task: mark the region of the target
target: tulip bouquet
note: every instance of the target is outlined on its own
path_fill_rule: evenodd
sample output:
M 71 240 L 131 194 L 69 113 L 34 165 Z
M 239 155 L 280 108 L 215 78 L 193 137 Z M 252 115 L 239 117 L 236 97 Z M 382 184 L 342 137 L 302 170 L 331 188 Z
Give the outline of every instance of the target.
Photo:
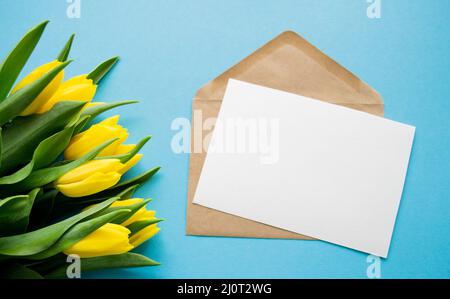
M 159 167 L 153 168 L 134 178 L 123 180 L 122 176 L 142 158 L 140 150 L 151 137 L 146 137 L 136 144 L 125 144 L 128 134 L 127 130 L 119 124 L 119 116 L 114 116 L 93 124 L 93 119 L 103 112 L 122 105 L 132 104 L 137 101 L 123 101 L 112 103 L 92 102 L 98 85 L 119 58 L 112 58 L 102 63 L 88 74 L 80 75 L 64 81 L 64 70 L 71 62 L 68 58 L 74 36 L 72 35 L 55 60 L 38 67 L 15 85 L 15 82 L 38 42 L 48 22 L 44 22 L 29 31 L 0 65 L 0 276 L 18 278 L 66 277 L 68 256 L 78 260 L 81 271 L 117 267 L 152 266 L 159 264 L 144 256 L 129 252 L 156 234 L 159 230 L 157 223 L 161 221 L 146 207 L 151 199 L 133 198 L 133 191 L 158 171 Z

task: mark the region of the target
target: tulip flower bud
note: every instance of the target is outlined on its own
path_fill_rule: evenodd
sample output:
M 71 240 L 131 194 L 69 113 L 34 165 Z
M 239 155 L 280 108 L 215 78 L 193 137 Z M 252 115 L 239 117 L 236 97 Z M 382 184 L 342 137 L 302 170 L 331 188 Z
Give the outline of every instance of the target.
M 116 155 L 119 154 L 118 150 L 123 151 L 123 148 L 119 147 L 127 138 L 128 134 L 127 130 L 118 124 L 119 116 L 117 115 L 104 120 L 97 124 L 93 125 L 87 130 L 74 136 L 64 153 L 65 159 L 70 160 L 78 159 L 90 151 L 97 146 L 111 139 L 118 138 L 118 140 L 114 142 L 106 148 L 98 155 L 99 157 Z
M 64 70 L 62 70 L 45 88 L 21 114 L 23 116 L 24 116 L 36 113 L 40 108 L 43 105 L 50 99 L 60 86 L 62 81 L 64 77 Z M 37 68 L 25 77 L 12 89 L 12 93 L 14 93 L 20 89 L 32 83 L 63 62 L 56 60 L 49 63 L 43 65 Z
M 91 195 L 107 189 L 115 185 L 120 180 L 121 176 L 136 164 L 142 156 L 138 154 L 125 163 L 121 163 L 119 159 L 106 159 L 92 160 L 64 174 L 55 182 L 55 186 L 60 192 L 69 197 L 81 197 Z
M 144 207 L 140 209 L 129 218 L 121 224 L 124 226 L 127 226 L 135 222 L 140 221 L 147 220 L 151 220 L 155 219 L 155 211 L 148 210 Z M 142 198 L 133 198 L 131 199 L 115 201 L 111 206 L 112 207 L 123 207 L 130 206 L 136 204 L 141 203 L 145 200 Z
M 83 258 L 88 258 L 102 256 L 115 255 L 125 253 L 134 248 L 129 242 L 128 236 L 131 232 L 127 228 L 117 224 L 107 223 L 72 246 L 63 252 L 68 255 L 75 254 Z
M 141 230 L 136 233 L 130 237 L 129 241 L 133 247 L 137 247 L 143 243 L 144 242 L 151 238 L 155 235 L 160 231 L 160 228 L 156 225 L 158 224 L 153 224 L 149 226 L 148 226 Z
M 134 234 L 130 238 L 130 243 L 135 247 L 137 247 L 147 240 L 151 238 L 158 233 L 160 229 L 156 224 L 152 224 L 142 229 Z M 155 220 L 155 211 L 148 210 L 144 207 L 140 209 L 124 222 L 120 225 L 129 226 L 134 223 L 142 221 L 151 220 Z M 126 200 L 116 201 L 110 207 L 124 207 L 143 202 L 145 200 L 142 198 L 134 198 Z
M 122 174 L 121 170 L 126 166 L 117 159 L 103 159 L 101 160 L 92 160 L 68 172 L 62 176 L 55 182 L 55 186 L 60 192 L 69 197 L 81 197 L 97 193 L 115 185 L 120 179 Z
M 75 244 L 70 248 L 63 252 L 67 254 L 77 254 L 83 258 L 100 256 L 124 253 L 138 246 L 155 235 L 160 229 L 156 223 L 146 226 L 130 236 L 131 231 L 125 227 L 142 222 L 156 220 L 154 211 L 147 210 L 146 207 L 142 207 L 129 218 L 119 225 L 109 223 L 101 227 Z M 132 206 L 138 204 L 143 204 L 144 198 L 132 198 L 130 199 L 116 201 L 111 204 L 109 208 L 116 208 Z M 86 208 L 85 210 L 92 208 L 97 205 L 93 205 Z
M 39 108 L 38 113 L 43 113 L 49 110 L 57 103 L 65 100 L 82 101 L 88 103 L 92 100 L 96 92 L 97 86 L 91 79 L 87 79 L 87 75 L 81 75 L 72 78 L 62 83 L 50 99 L 43 105 Z

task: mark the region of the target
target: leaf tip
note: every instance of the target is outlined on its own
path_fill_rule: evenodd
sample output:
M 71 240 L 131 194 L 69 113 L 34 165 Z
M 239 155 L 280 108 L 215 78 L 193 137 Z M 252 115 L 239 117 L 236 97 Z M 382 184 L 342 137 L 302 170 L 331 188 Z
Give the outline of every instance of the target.
M 45 20 L 39 24 L 38 23 L 37 27 L 42 27 L 40 26 L 44 27 L 48 25 L 47 24 L 51 21 L 47 19 L 48 20 Z
M 73 33 L 69 38 L 68 40 L 59 54 L 57 58 L 58 61 L 62 62 L 66 61 L 69 55 L 72 45 L 75 35 L 75 33 Z

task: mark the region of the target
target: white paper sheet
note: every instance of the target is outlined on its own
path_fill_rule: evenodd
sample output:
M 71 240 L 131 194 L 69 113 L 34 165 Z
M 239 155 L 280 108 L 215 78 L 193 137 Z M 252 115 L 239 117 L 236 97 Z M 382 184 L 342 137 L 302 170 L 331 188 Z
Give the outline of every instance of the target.
M 211 139 L 210 148 L 201 175 L 194 199 L 194 203 L 291 231 L 379 256 L 387 257 L 392 234 L 402 192 L 415 131 L 414 127 L 343 107 L 288 93 L 235 80 L 230 80 L 222 104 L 217 126 Z

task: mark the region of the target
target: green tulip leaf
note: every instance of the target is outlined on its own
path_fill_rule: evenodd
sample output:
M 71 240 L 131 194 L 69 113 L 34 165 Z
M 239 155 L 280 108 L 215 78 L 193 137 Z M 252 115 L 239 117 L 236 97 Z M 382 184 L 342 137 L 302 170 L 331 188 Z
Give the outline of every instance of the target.
M 1 168 L 2 159 L 3 143 L 2 133 L 2 129 L 0 126 L 0 166 Z
M 117 102 L 100 104 L 96 106 L 91 107 L 87 107 L 81 114 L 81 116 L 85 116 L 87 115 L 91 116 L 91 120 L 92 120 L 97 116 L 102 113 L 114 108 L 121 106 L 137 103 L 138 103 L 138 101 L 132 100 L 129 100 L 125 101 L 121 101 Z
M 120 196 L 117 194 L 122 194 L 127 191 L 131 186 L 135 189 L 153 176 L 158 172 L 161 167 L 156 167 L 149 170 L 135 177 L 118 184 L 108 189 L 98 193 L 92 196 L 78 198 L 81 200 L 89 200 L 97 198 L 108 198 L 112 196 Z
M 24 233 L 27 229 L 29 222 L 30 213 L 33 206 L 34 201 L 40 189 L 35 189 L 27 195 L 18 195 L 4 199 L 0 201 L 0 236 L 7 236 Z
M 3 265 L 0 269 L 0 278 L 3 279 L 43 279 L 44 277 L 37 272 L 21 264 L 17 263 L 12 263 L 14 264 L 9 264 Z
M 76 117 L 85 104 L 83 102 L 75 101 L 65 101 L 57 103 L 51 110 L 43 114 L 17 118 L 3 130 L 3 153 L 2 164 L 0 167 L 0 173 L 4 174 L 13 169 L 21 165 L 28 163 L 31 159 L 34 151 L 38 146 L 41 141 L 62 130 L 69 124 L 74 117 Z
M 9 186 L 9 192 L 13 192 L 17 193 L 25 190 L 29 190 L 34 188 L 44 186 L 56 180 L 63 175 L 68 172 L 95 158 L 101 151 L 115 141 L 118 138 L 114 138 L 101 144 L 80 158 L 63 165 L 53 167 L 45 168 L 34 171 L 26 178 L 22 181 L 18 183 Z
M 50 190 L 39 193 L 34 202 L 31 214 L 30 221 L 28 228 L 29 231 L 38 229 L 49 223 L 50 217 L 52 215 L 55 198 L 59 191 L 55 189 L 50 189 Z
M 129 252 L 124 254 L 107 256 L 88 258 L 81 259 L 81 272 L 96 270 L 100 269 L 117 268 L 133 267 L 154 266 L 160 265 L 161 264 L 144 256 L 139 254 Z M 45 275 L 44 274 L 45 278 L 62 278 L 66 277 L 67 265 L 63 265 L 65 266 L 60 267 Z
M 120 197 L 120 200 L 127 199 L 126 197 L 132 195 L 136 188 L 140 186 L 158 172 L 161 167 L 155 167 L 135 177 L 125 181 L 106 190 L 100 192 L 96 194 L 84 197 L 77 198 L 77 202 L 82 203 L 85 205 L 94 204 L 100 201 L 113 196 L 117 196 Z M 69 198 L 62 195 L 59 198 L 58 206 L 64 207 L 68 203 L 73 202 Z
M 23 256 L 29 256 L 44 251 L 57 242 L 62 235 L 76 224 L 88 217 L 106 208 L 114 202 L 118 198 L 112 198 L 99 204 L 92 208 L 59 222 L 41 229 L 23 234 L 5 237 L 0 238 L 0 255 L 9 256 L 14 256 L 18 257 Z
M 64 150 L 69 143 L 74 131 L 75 127 L 69 127 L 43 140 L 38 146 L 35 150 L 31 161 L 25 166 L 20 169 L 14 173 L 10 175 L 0 178 L 0 185 L 13 184 L 21 181 L 28 177 L 34 169 L 39 169 L 47 166 L 51 164 Z
M 31 55 L 35 48 L 48 22 L 49 21 L 45 21 L 35 27 L 25 34 L 24 36 L 10 53 L 0 66 L 0 102 L 4 100 L 8 94 L 21 71 Z
M 39 273 L 42 275 L 64 265 L 68 266 L 67 255 L 63 254 L 65 253 L 61 253 L 46 259 L 40 260 L 26 260 L 22 261 L 25 266 Z
M 91 79 L 92 80 L 94 84 L 99 84 L 99 83 L 102 79 L 110 70 L 119 59 L 118 55 L 109 59 L 103 62 L 95 68 L 92 72 L 87 75 L 87 79 Z
M 56 200 L 55 205 L 55 209 L 62 211 L 69 209 L 70 211 L 70 204 L 74 207 L 85 206 L 95 204 L 105 199 L 110 197 L 117 196 L 121 198 L 121 200 L 130 198 L 127 196 L 131 196 L 135 190 L 137 188 L 154 175 L 159 171 L 160 167 L 155 167 L 131 179 L 125 181 L 119 184 L 108 189 L 95 194 L 83 197 L 79 197 L 75 202 L 74 200 L 61 194 L 59 194 Z
M 2 126 L 17 116 L 31 104 L 35 99 L 46 87 L 71 61 L 67 61 L 55 67 L 40 78 L 20 89 L 14 93 L 10 95 L 0 103 L 0 126 Z
M 98 159 L 119 159 L 121 163 L 125 163 L 127 162 L 137 154 L 140 150 L 151 138 L 151 136 L 149 135 L 141 140 L 130 152 L 123 154 L 111 156 L 106 156 L 95 158 Z
M 34 159 L 27 164 L 26 165 L 15 172 L 9 175 L 1 177 L 0 180 L 0 185 L 7 185 L 16 183 L 21 181 L 27 177 L 33 171 L 34 167 Z
M 57 133 L 42 141 L 36 149 L 33 157 L 35 169 L 39 169 L 47 166 L 51 164 L 64 150 L 69 143 L 71 139 L 74 129 L 74 127 L 68 127 L 63 130 Z
M 133 204 L 135 205 L 126 206 L 130 211 L 130 213 L 128 214 L 122 215 L 114 219 L 113 223 L 118 224 L 120 224 L 124 222 L 130 218 L 138 211 L 142 208 L 146 206 L 152 199 L 149 199 L 145 200 L 141 203 Z
M 91 116 L 87 115 L 85 116 L 80 116 L 79 120 L 76 122 L 75 127 L 73 134 L 74 135 L 75 135 L 82 131 L 87 124 L 88 124 L 90 119 L 91 119 Z
M 69 55 L 73 41 L 74 40 L 75 34 L 72 34 L 69 38 L 65 45 L 59 54 L 57 58 L 58 61 L 63 62 L 67 61 L 67 59 Z
M 135 189 L 140 185 L 133 185 L 120 192 L 117 192 L 111 195 L 100 197 L 96 194 L 88 196 L 77 198 L 77 201 L 65 196 L 61 193 L 59 193 L 55 200 L 55 205 L 50 208 L 54 211 L 55 216 L 64 214 L 71 211 L 87 207 L 96 204 L 105 200 L 111 197 L 119 197 L 118 201 L 119 200 L 123 200 L 131 198 Z
M 67 198 L 66 202 L 65 200 L 63 204 L 68 204 L 72 203 L 75 204 L 88 205 L 93 204 L 111 197 L 112 196 L 121 198 L 118 200 L 123 200 L 130 199 L 133 194 L 138 187 L 140 186 L 139 184 L 135 184 L 135 185 L 130 186 L 119 192 L 108 192 L 102 193 L 103 197 L 102 195 L 100 198 L 98 193 L 96 194 L 84 197 L 78 198 L 79 199 L 75 202 L 69 198 Z
M 89 217 L 93 218 L 97 217 L 119 210 L 126 208 L 130 211 L 129 213 L 116 218 L 112 223 L 119 224 L 123 223 L 124 222 L 132 216 L 139 210 L 143 207 L 145 207 L 151 200 L 152 199 L 148 199 L 141 202 L 126 206 L 119 206 L 111 207 L 111 206 L 106 209 L 99 212 Z M 91 208 L 94 206 L 90 207 Z
M 117 190 L 123 190 L 129 187 L 130 186 L 143 183 L 152 177 L 159 171 L 161 167 L 158 166 L 143 173 L 135 177 L 118 184 L 106 190 L 106 191 Z
M 164 221 L 164 219 L 154 218 L 156 219 L 138 221 L 134 222 L 126 227 L 131 231 L 130 237 L 132 236 L 143 229 L 151 225 Z
M 141 185 L 138 184 L 136 184 L 129 187 L 128 187 L 116 195 L 121 198 L 119 199 L 122 200 L 130 199 L 133 195 L 136 189 Z
M 78 223 L 68 230 L 59 240 L 46 250 L 41 252 L 37 254 L 26 257 L 27 259 L 34 260 L 40 260 L 48 258 L 64 251 L 72 246 L 87 236 L 107 223 L 109 223 L 116 218 L 125 214 L 129 214 L 130 210 L 122 208 L 122 209 L 114 211 L 98 217 Z

